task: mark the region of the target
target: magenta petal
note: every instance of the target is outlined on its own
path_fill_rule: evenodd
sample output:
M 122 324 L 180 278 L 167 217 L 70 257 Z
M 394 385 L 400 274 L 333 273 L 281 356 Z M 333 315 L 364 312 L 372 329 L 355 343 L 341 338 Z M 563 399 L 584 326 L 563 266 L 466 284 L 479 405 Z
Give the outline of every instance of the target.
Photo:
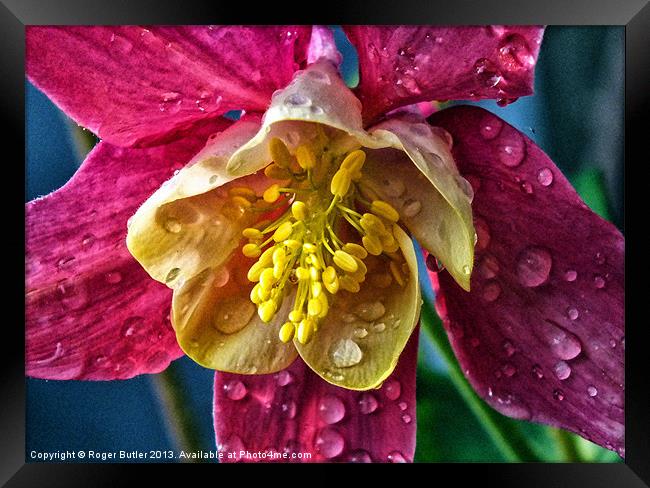
M 326 59 L 328 60 L 338 67 L 342 61 L 342 57 L 336 46 L 333 33 L 330 29 L 324 26 L 316 25 L 312 27 L 310 43 L 308 49 L 308 53 L 307 60 L 310 65 L 322 59 Z
M 353 391 L 334 386 L 322 380 L 301 359 L 297 359 L 289 368 L 276 374 L 247 376 L 217 372 L 215 378 L 215 400 L 214 413 L 217 442 L 224 461 L 256 461 L 240 457 L 239 452 L 271 451 L 287 457 L 274 459 L 285 462 L 409 462 L 413 460 L 416 430 L 415 407 L 415 378 L 419 327 L 413 334 L 400 358 L 395 370 L 379 390 Z M 293 454 L 310 453 L 310 459 L 291 458 Z M 236 457 L 227 457 L 234 452 Z
M 527 26 L 476 26 L 470 27 L 396 26 L 351 26 L 345 28 L 359 55 L 360 80 L 358 94 L 363 104 L 364 120 L 370 122 L 382 114 L 402 106 L 418 102 L 437 100 L 490 98 L 514 98 L 531 94 L 533 90 L 533 77 L 543 33 L 543 27 Z
M 168 318 L 172 291 L 149 277 L 128 252 L 125 245 L 127 220 L 144 200 L 202 147 L 209 133 L 224 129 L 228 122 L 218 121 L 195 136 L 170 145 L 147 149 L 122 149 L 103 142 L 93 150 L 74 177 L 61 189 L 44 198 L 28 203 L 26 210 L 27 267 L 26 322 L 26 371 L 29 376 L 53 379 L 105 379 L 128 378 L 138 374 L 158 372 L 166 368 L 170 361 L 182 356 Z
M 196 26 L 192 27 L 80 26 L 26 27 L 26 68 L 29 78 L 63 110 L 80 124 L 110 143 L 122 146 L 150 145 L 171 139 L 176 131 L 185 129 L 197 121 L 233 110 L 264 111 L 274 90 L 284 87 L 288 83 L 299 64 L 305 62 L 310 34 L 309 27 L 264 27 Z
M 529 139 L 491 113 L 476 107 L 456 107 L 436 113 L 428 121 L 445 129 L 454 137 L 453 154 L 461 173 L 474 187 L 473 209 L 478 240 L 470 294 L 459 288 L 447 272 L 430 273 L 438 293 L 436 305 L 463 370 L 479 395 L 502 414 L 568 429 L 600 445 L 624 454 L 624 239 L 618 230 L 588 209 L 552 161 Z

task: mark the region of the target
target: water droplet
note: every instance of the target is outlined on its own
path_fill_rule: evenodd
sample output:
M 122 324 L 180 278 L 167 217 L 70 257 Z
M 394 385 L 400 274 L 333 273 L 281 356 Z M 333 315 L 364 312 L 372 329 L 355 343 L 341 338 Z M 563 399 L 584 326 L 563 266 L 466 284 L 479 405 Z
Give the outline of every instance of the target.
M 283 403 L 281 407 L 282 411 L 286 418 L 291 419 L 295 418 L 297 412 L 297 408 L 296 403 L 292 400 L 289 401 L 285 403 Z
M 508 394 L 502 397 L 497 397 L 494 399 L 490 399 L 489 402 L 495 409 L 504 415 L 517 419 L 522 420 L 530 419 L 531 413 L 529 407 L 512 395 Z
M 597 388 L 593 386 L 589 386 L 587 389 L 587 392 L 590 397 L 595 397 L 598 393 L 598 392 Z
M 92 234 L 87 234 L 83 236 L 82 241 L 82 246 L 85 248 L 91 248 L 94 244 L 96 240 L 95 236 Z
M 508 340 L 505 340 L 502 344 L 502 349 L 503 349 L 506 356 L 506 357 L 510 357 L 513 356 L 516 351 L 516 349 L 512 343 Z
M 550 186 L 553 182 L 554 177 L 552 171 L 548 168 L 543 168 L 538 171 L 537 176 L 537 180 L 539 184 L 545 187 Z
M 382 322 L 378 322 L 372 326 L 372 330 L 376 332 L 382 332 L 386 330 L 386 324 Z
M 569 360 L 574 358 L 580 354 L 582 347 L 578 338 L 573 334 L 565 330 L 560 326 L 549 320 L 545 320 L 536 324 L 534 329 L 537 336 L 546 343 L 550 347 L 553 354 L 558 358 L 564 360 Z
M 504 107 L 517 101 L 519 97 L 514 97 L 510 98 L 498 98 L 496 101 L 497 105 L 501 107 Z
M 404 423 L 407 424 L 411 423 L 412 419 L 412 417 L 408 414 L 403 414 L 401 418 Z
M 512 129 L 507 136 L 503 137 L 498 146 L 497 151 L 500 161 L 505 165 L 509 167 L 516 167 L 522 162 L 526 154 L 526 149 L 525 142 L 521 136 Z
M 112 284 L 116 284 L 122 281 L 122 276 L 120 272 L 116 271 L 111 271 L 113 272 L 109 272 L 105 275 L 105 279 L 107 283 Z
M 322 397 L 319 403 L 318 409 L 320 417 L 326 424 L 334 424 L 342 420 L 345 415 L 345 405 L 337 396 L 331 395 L 327 395 Z
M 363 320 L 369 322 L 376 320 L 380 318 L 384 315 L 386 310 L 384 306 L 379 300 L 372 302 L 365 302 L 357 305 L 353 310 L 356 315 Z
M 393 463 L 406 463 L 407 461 L 401 452 L 397 451 L 394 451 L 389 454 L 387 458 L 388 462 Z
M 576 320 L 579 316 L 579 311 L 575 308 L 573 307 L 569 307 L 566 311 L 567 317 L 571 320 Z
M 343 452 L 345 445 L 345 441 L 342 435 L 333 428 L 329 427 L 326 427 L 319 432 L 316 441 L 316 449 L 321 455 L 327 459 L 331 459 L 339 455 Z
M 535 364 L 532 368 L 532 374 L 539 379 L 542 379 L 544 375 L 541 366 L 537 364 Z
M 398 406 L 400 410 L 404 411 L 408 408 L 408 404 L 405 402 L 403 401 L 398 403 Z
M 126 319 L 123 324 L 121 331 L 122 336 L 126 338 L 130 338 L 138 334 L 142 329 L 144 325 L 144 318 L 139 316 L 133 316 Z
M 401 393 L 401 385 L 398 380 L 394 379 L 390 379 L 385 382 L 383 387 L 384 393 L 389 400 L 396 400 L 400 397 Z
M 594 257 L 594 261 L 599 265 L 603 265 L 605 264 L 607 260 L 605 255 L 603 253 L 599 252 L 597 252 Z
M 534 190 L 533 189 L 532 185 L 528 182 L 526 181 L 522 181 L 520 184 L 520 188 L 523 193 L 528 194 L 532 194 Z
M 565 396 L 563 391 L 559 389 L 555 389 L 553 392 L 553 398 L 558 401 L 562 401 L 563 400 Z
M 172 268 L 168 273 L 165 279 L 165 282 L 168 283 L 172 281 L 177 278 L 180 272 L 180 268 Z
M 457 185 L 461 191 L 467 198 L 471 203 L 474 198 L 474 191 L 472 186 L 468 180 L 459 175 L 455 175 L 454 178 Z
M 59 259 L 56 264 L 57 266 L 60 270 L 64 270 L 72 268 L 75 263 L 75 257 L 73 256 L 66 256 Z
M 499 61 L 504 68 L 509 71 L 529 68 L 535 64 L 535 60 L 530 52 L 529 47 L 524 37 L 518 34 L 511 34 L 504 38 L 500 46 L 497 54 Z
M 223 385 L 224 392 L 229 399 L 236 401 L 243 399 L 247 395 L 247 390 L 245 386 L 241 381 L 237 380 L 233 380 Z
M 363 354 L 357 343 L 349 339 L 342 339 L 332 345 L 330 353 L 333 363 L 338 367 L 342 368 L 354 366 L 360 362 L 363 356 Z
M 277 384 L 280 386 L 286 386 L 292 383 L 295 379 L 294 375 L 290 371 L 284 370 L 283 370 L 278 373 L 276 378 L 277 380 Z
M 480 132 L 483 138 L 487 140 L 492 140 L 498 136 L 503 126 L 503 122 L 491 114 L 484 117 L 480 125 Z
M 499 266 L 497 260 L 493 256 L 486 254 L 482 259 L 478 267 L 479 274 L 486 280 L 496 277 L 499 271 Z M 479 236 L 479 243 L 481 239 Z
M 560 361 L 555 365 L 553 369 L 556 376 L 559 380 L 565 380 L 569 377 L 571 373 L 571 369 L 569 365 L 564 361 Z
M 489 60 L 485 58 L 479 58 L 474 65 L 474 73 L 480 85 L 489 88 L 494 87 L 502 81 L 502 77 L 497 67 Z
M 486 249 L 489 245 L 491 238 L 490 229 L 486 221 L 479 217 L 475 218 L 474 226 L 477 236 L 476 248 L 478 251 L 482 251 Z
M 363 414 L 370 414 L 377 410 L 379 405 L 377 400 L 373 394 L 368 392 L 361 394 L 358 402 L 360 411 Z
M 482 295 L 483 299 L 487 302 L 493 302 L 498 299 L 501 293 L 501 287 L 496 280 L 490 280 L 484 284 L 483 289 Z
M 601 289 L 605 288 L 606 284 L 606 283 L 605 279 L 601 276 L 600 275 L 596 275 L 594 278 L 594 285 L 597 289 Z
M 368 333 L 367 329 L 363 328 L 364 327 L 354 328 L 353 334 L 355 337 L 360 339 L 365 338 L 368 334 Z
M 517 370 L 516 370 L 515 366 L 510 363 L 504 363 L 501 368 L 501 370 L 505 376 L 510 377 L 511 377 L 515 374 Z
M 286 97 L 284 101 L 285 105 L 292 107 L 306 107 L 311 105 L 311 100 L 303 94 L 297 93 L 292 93 Z
M 575 270 L 567 270 L 564 275 L 564 277 L 565 281 L 570 282 L 576 281 L 578 274 Z
M 550 252 L 543 248 L 534 246 L 526 249 L 520 253 L 517 262 L 517 273 L 520 283 L 527 287 L 537 287 L 544 283 L 548 278 L 552 264 L 552 258 Z
M 214 326 L 221 332 L 225 334 L 231 334 L 237 332 L 245 327 L 250 321 L 255 313 L 255 306 L 251 301 L 244 298 L 235 296 L 224 300 L 215 306 Z
M 351 452 L 348 456 L 348 462 L 353 463 L 372 463 L 372 459 L 369 453 L 363 449 L 359 449 Z
M 159 105 L 159 110 L 162 112 L 168 112 L 174 114 L 179 112 L 182 104 L 182 97 L 180 93 L 174 92 L 167 92 L 162 94 L 161 101 Z

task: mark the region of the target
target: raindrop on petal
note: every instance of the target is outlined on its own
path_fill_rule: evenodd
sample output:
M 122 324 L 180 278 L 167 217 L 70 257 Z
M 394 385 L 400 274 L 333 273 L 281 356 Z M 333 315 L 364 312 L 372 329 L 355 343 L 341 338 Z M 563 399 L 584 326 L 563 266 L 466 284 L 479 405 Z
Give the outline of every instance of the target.
M 538 171 L 537 175 L 537 179 L 540 185 L 547 187 L 551 185 L 553 181 L 554 177 L 552 171 L 548 168 L 543 168 Z
M 360 397 L 358 402 L 360 411 L 363 414 L 370 414 L 377 410 L 379 405 L 377 400 L 372 393 L 364 392 Z
M 318 408 L 320 417 L 326 424 L 334 424 L 340 421 L 345 415 L 345 407 L 342 401 L 337 397 L 333 395 L 327 395 L 322 397 L 319 403 Z
M 327 459 L 331 459 L 339 455 L 343 452 L 345 445 L 345 441 L 342 435 L 336 430 L 330 427 L 326 427 L 319 432 L 316 441 L 316 448 L 317 452 Z
M 559 380 L 566 380 L 571 374 L 571 369 L 569 365 L 564 361 L 560 361 L 555 365 L 553 369 L 556 376 Z
M 387 398 L 391 400 L 395 400 L 399 398 L 401 394 L 401 385 L 398 380 L 394 379 L 388 379 L 384 384 L 383 389 L 385 394 Z
M 223 388 L 226 394 L 229 399 L 237 401 L 242 399 L 246 396 L 247 392 L 245 385 L 241 381 L 237 380 L 233 380 L 223 385 Z
M 520 283 L 527 287 L 537 287 L 544 283 L 548 278 L 552 264 L 552 258 L 550 252 L 544 248 L 532 246 L 521 252 L 517 260 L 517 273 Z

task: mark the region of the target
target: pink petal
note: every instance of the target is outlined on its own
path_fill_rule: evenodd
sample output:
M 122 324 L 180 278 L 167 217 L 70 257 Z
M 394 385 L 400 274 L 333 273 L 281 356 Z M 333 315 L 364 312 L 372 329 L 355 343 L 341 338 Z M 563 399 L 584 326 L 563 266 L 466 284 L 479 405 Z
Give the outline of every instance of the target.
M 444 127 L 454 138 L 453 154 L 462 175 L 471 182 L 475 192 L 473 207 L 478 240 L 470 294 L 461 290 L 447 272 L 429 273 L 439 296 L 436 305 L 463 370 L 479 395 L 502 414 L 568 429 L 598 444 L 624 455 L 624 239 L 618 230 L 588 209 L 552 161 L 529 139 L 491 113 L 479 108 L 457 107 L 436 113 L 428 120 L 434 125 Z
M 151 279 L 130 255 L 125 246 L 127 220 L 154 190 L 203 146 L 208 134 L 227 127 L 227 121 L 219 120 L 195 135 L 172 144 L 149 149 L 122 149 L 103 142 L 93 150 L 74 177 L 62 189 L 26 205 L 27 262 L 26 363 L 27 374 L 34 377 L 54 379 L 104 379 L 129 378 L 137 374 L 158 372 L 166 368 L 170 361 L 182 355 L 168 319 L 172 291 Z
M 342 61 L 342 57 L 336 46 L 333 33 L 330 29 L 324 26 L 315 25 L 312 28 L 310 43 L 308 49 L 308 63 L 312 64 L 324 58 L 328 60 L 338 67 Z
M 49 96 L 58 106 L 79 123 L 110 143 L 123 146 L 150 145 L 171 139 L 176 131 L 186 129 L 197 121 L 233 110 L 265 111 L 273 91 L 286 86 L 299 63 L 305 62 L 307 45 L 310 35 L 308 27 L 259 27 L 209 26 L 176 27 L 98 26 L 37 26 L 26 28 L 26 70 L 32 82 Z
M 493 98 L 514 98 L 531 94 L 533 90 L 533 76 L 544 28 L 532 26 L 475 26 L 471 27 L 393 26 L 350 26 L 345 29 L 358 52 L 360 71 L 359 97 L 363 104 L 364 120 L 371 122 L 382 114 L 401 106 L 419 102 L 435 100 Z
M 361 391 L 347 390 L 325 382 L 298 359 L 287 369 L 274 375 L 246 376 L 217 372 L 215 378 L 215 403 L 214 412 L 217 443 L 225 461 L 256 461 L 240 457 L 239 452 L 271 451 L 286 456 L 275 460 L 286 462 L 411 462 L 414 456 L 416 427 L 415 410 L 415 380 L 418 329 L 416 329 L 400 358 L 395 370 L 379 390 Z M 291 459 L 292 453 L 311 453 L 310 459 Z M 227 455 L 235 451 L 234 459 Z

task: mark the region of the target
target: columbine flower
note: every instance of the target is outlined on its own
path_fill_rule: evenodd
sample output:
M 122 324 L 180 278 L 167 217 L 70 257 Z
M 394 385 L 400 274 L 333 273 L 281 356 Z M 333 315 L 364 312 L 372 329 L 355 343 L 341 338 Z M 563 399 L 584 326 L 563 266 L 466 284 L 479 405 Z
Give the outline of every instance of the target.
M 529 94 L 542 31 L 538 28 L 350 28 L 348 32 L 359 52 L 361 82 L 355 94 L 340 79 L 336 69 L 338 57 L 327 30 L 256 28 L 29 28 L 27 75 L 64 110 L 103 139 L 64 189 L 28 205 L 28 296 L 27 373 L 33 376 L 60 379 L 113 379 L 160 371 L 184 352 L 198 363 L 215 370 L 215 430 L 223 449 L 313 451 L 318 459 L 411 461 L 414 448 L 416 326 L 420 304 L 416 256 L 409 234 L 427 250 L 439 311 L 466 376 L 485 401 L 506 415 L 568 428 L 598 443 L 623 453 L 622 302 L 623 239 L 616 229 L 589 211 L 546 155 L 522 134 L 485 110 L 465 107 L 447 109 L 425 120 L 410 111 L 389 112 L 409 104 L 435 99 L 494 97 L 508 99 Z M 173 294 L 146 275 L 123 247 L 128 217 L 127 247 L 150 276 L 173 290 Z M 234 123 L 219 116 L 232 109 L 246 109 L 246 115 Z

